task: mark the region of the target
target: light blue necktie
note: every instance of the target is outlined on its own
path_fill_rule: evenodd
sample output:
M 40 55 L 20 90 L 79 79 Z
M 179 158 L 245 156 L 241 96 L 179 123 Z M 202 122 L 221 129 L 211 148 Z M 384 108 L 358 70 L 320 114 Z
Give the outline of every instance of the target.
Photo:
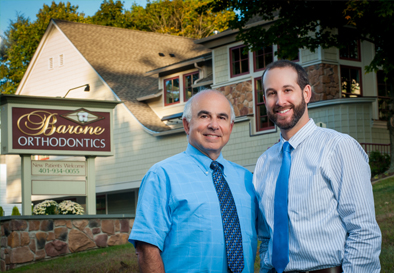
M 288 184 L 290 172 L 291 164 L 291 145 L 286 141 L 283 145 L 283 158 L 282 163 L 276 185 L 274 205 L 274 225 L 273 244 L 272 263 L 274 267 L 278 273 L 282 273 L 286 267 L 289 262 L 289 236 L 288 213 Z
M 227 182 L 224 177 L 222 172 L 223 166 L 216 161 L 213 161 L 209 167 L 213 170 L 212 177 L 213 175 L 213 180 L 218 197 L 222 216 L 223 227 L 225 240 L 227 261 L 228 267 L 233 273 L 241 273 L 244 267 L 244 261 L 241 230 L 238 215 L 233 196 Z

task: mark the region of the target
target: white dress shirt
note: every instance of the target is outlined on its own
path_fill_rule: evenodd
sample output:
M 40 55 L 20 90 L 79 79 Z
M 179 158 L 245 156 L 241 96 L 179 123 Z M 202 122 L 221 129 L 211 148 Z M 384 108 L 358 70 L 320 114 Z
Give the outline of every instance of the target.
M 288 142 L 293 148 L 291 154 L 291 166 L 288 190 L 289 244 L 289 262 L 284 271 L 302 271 L 323 269 L 342 265 L 344 273 L 375 273 L 380 272 L 379 256 L 381 248 L 381 233 L 376 221 L 368 158 L 361 146 L 351 137 L 333 130 L 317 127 L 311 118 L 308 123 L 297 132 Z M 271 147 L 258 159 L 253 179 L 264 224 L 259 224 L 259 237 L 262 242 L 260 250 L 261 260 L 261 272 L 269 272 L 272 267 L 272 249 L 274 226 L 274 200 L 276 184 L 282 161 L 282 147 L 285 140 L 281 137 L 280 142 Z

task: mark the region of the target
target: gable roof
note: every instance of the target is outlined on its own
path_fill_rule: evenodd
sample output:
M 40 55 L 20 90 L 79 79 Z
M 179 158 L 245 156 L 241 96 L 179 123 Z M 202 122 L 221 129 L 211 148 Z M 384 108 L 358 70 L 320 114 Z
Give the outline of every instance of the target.
M 193 39 L 170 35 L 111 27 L 57 20 L 52 20 L 104 80 L 142 125 L 152 132 L 162 132 L 172 129 L 164 123 L 160 119 L 146 103 L 137 101 L 137 98 L 157 93 L 158 89 L 158 75 L 146 76 L 146 72 L 157 68 L 166 66 L 212 52 L 202 45 L 195 44 Z M 164 58 L 158 55 L 163 52 Z M 171 58 L 170 53 L 176 55 Z

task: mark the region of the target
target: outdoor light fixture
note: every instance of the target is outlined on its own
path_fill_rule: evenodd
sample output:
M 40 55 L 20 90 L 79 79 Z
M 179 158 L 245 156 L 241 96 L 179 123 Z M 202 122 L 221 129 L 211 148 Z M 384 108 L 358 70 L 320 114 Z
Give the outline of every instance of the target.
M 69 89 L 63 98 L 65 98 L 71 90 L 77 89 L 82 87 L 86 86 L 84 90 L 85 92 L 89 92 L 90 91 L 90 87 L 89 84 L 87 84 L 73 88 Z

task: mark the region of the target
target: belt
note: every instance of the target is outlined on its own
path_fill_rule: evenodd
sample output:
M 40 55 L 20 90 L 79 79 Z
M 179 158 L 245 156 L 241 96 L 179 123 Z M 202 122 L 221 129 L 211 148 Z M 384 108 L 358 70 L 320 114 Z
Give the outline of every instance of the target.
M 324 269 L 309 271 L 286 271 L 283 273 L 342 273 L 342 268 L 341 266 L 337 266 L 337 267 L 328 268 Z

